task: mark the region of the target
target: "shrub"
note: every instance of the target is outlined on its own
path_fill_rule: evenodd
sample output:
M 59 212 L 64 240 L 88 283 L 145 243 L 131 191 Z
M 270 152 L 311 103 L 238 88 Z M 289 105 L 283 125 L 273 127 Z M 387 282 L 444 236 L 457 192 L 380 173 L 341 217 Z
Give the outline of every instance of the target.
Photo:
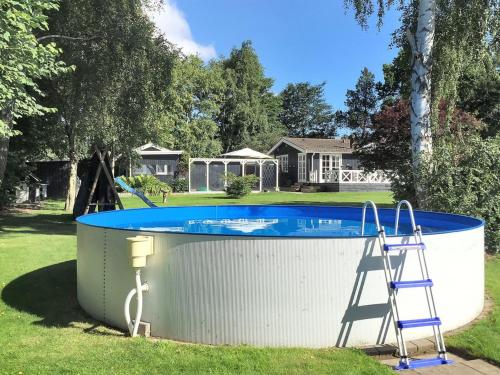
M 188 180 L 185 178 L 176 178 L 171 184 L 171 186 L 173 190 L 173 192 L 187 192 L 188 190 Z
M 226 189 L 226 193 L 229 197 L 234 198 L 240 198 L 247 195 L 251 193 L 252 190 L 255 185 L 259 181 L 259 177 L 255 176 L 256 175 L 237 176 L 233 174 L 229 173 L 227 176 L 226 181 L 227 185 Z
M 142 191 L 146 195 L 152 196 L 161 194 L 164 191 L 171 192 L 171 187 L 167 184 L 161 181 L 153 175 L 137 175 L 139 176 L 123 177 L 120 178 L 124 179 L 127 184 L 133 188 Z
M 494 138 L 482 139 L 478 136 L 470 136 L 462 143 L 442 140 L 434 146 L 433 154 L 431 163 L 432 167 L 423 177 L 427 198 L 423 205 L 425 209 L 458 213 L 482 218 L 486 221 L 485 232 L 486 247 L 489 252 L 500 252 L 500 135 Z

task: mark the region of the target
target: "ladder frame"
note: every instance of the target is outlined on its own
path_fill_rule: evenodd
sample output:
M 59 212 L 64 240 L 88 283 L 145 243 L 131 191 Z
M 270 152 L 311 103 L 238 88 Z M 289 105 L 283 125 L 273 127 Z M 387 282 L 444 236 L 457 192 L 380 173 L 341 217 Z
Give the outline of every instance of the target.
M 385 229 L 380 223 L 376 204 L 372 201 L 366 201 L 363 206 L 362 213 L 361 235 L 364 236 L 364 231 L 366 219 L 366 210 L 369 206 L 373 209 L 374 215 L 374 219 L 377 230 L 377 236 L 383 259 L 384 271 L 389 297 L 398 346 L 399 350 L 400 362 L 409 367 L 411 360 L 409 359 L 405 340 L 404 339 L 403 328 L 398 327 L 398 321 L 400 321 L 397 297 L 398 289 L 390 287 L 394 281 L 391 271 L 392 267 L 389 252 L 384 250 L 384 246 L 387 240 Z M 416 224 L 412 206 L 407 200 L 401 200 L 396 207 L 395 226 L 395 236 L 399 235 L 398 234 L 401 206 L 407 206 L 414 239 L 416 244 L 423 243 L 423 238 L 421 226 Z M 448 361 L 442 330 L 440 325 L 432 325 L 439 358 L 445 361 Z M 437 317 L 437 311 L 431 284 L 431 286 L 424 286 L 429 313 L 431 317 Z M 430 279 L 427 262 L 425 254 L 425 250 L 418 248 L 417 251 L 422 278 L 423 280 Z

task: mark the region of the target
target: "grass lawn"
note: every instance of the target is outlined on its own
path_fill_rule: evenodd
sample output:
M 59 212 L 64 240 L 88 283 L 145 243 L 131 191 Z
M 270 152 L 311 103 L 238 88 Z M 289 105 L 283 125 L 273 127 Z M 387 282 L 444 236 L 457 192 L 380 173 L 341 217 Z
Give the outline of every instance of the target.
M 215 193 L 209 194 L 174 194 L 169 197 L 167 205 L 176 205 L 180 206 L 191 205 L 219 205 L 242 204 L 302 204 L 309 205 L 313 204 L 318 205 L 348 205 L 361 206 L 365 200 L 372 200 L 381 206 L 393 206 L 392 192 L 368 192 L 364 193 L 354 192 L 328 193 L 305 193 L 283 192 L 269 192 L 267 193 L 254 193 L 240 199 L 233 199 L 229 198 L 224 194 Z M 126 208 L 147 207 L 138 197 L 126 197 L 122 199 L 123 203 Z M 150 199 L 157 205 L 162 205 L 162 198 L 158 196 Z
M 43 210 L 21 213 L 0 215 L 0 374 L 54 374 L 63 373 L 88 374 L 127 374 L 152 373 L 173 374 L 177 373 L 194 374 L 391 374 L 390 370 L 359 351 L 335 348 L 322 350 L 253 348 L 246 346 L 233 347 L 180 344 L 165 340 L 132 339 L 91 319 L 80 309 L 76 300 L 76 248 L 75 225 L 63 211 L 61 202 L 48 202 Z M 195 204 L 260 203 L 351 204 L 358 205 L 366 199 L 373 199 L 379 204 L 391 204 L 391 195 L 384 193 L 352 194 L 348 193 L 316 194 L 268 193 L 252 195 L 241 200 L 228 200 L 222 195 L 176 195 L 171 198 L 170 205 Z M 500 340 L 500 311 L 498 305 L 491 316 L 464 333 L 448 340 L 456 347 L 462 347 L 479 356 L 498 360 L 498 349 Z M 487 263 L 488 287 L 491 295 L 500 302 L 500 257 Z M 125 207 L 143 207 L 142 202 L 136 198 L 125 198 Z
M 80 309 L 76 300 L 76 248 L 75 225 L 63 211 L 61 202 L 48 202 L 42 211 L 0 215 L 0 374 L 116 374 L 120 373 L 133 374 L 152 373 L 171 374 L 180 373 L 191 374 L 391 374 L 390 370 L 359 351 L 335 348 L 322 350 L 254 348 L 246 346 L 233 347 L 180 344 L 165 340 L 132 339 L 91 319 Z M 170 204 L 182 205 L 251 203 L 342 204 L 358 204 L 367 199 L 373 199 L 381 204 L 391 203 L 391 195 L 386 193 L 362 194 L 337 193 L 323 194 L 268 193 L 252 195 L 241 200 L 230 200 L 221 195 L 176 195 L 171 198 Z M 142 202 L 136 198 L 125 198 L 125 207 L 143 207 Z
M 484 319 L 475 324 L 473 327 L 460 334 L 447 338 L 448 345 L 452 348 L 456 348 L 469 353 L 474 356 L 486 359 L 500 366 L 500 254 L 492 258 L 486 264 L 486 287 L 489 294 L 494 300 L 493 311 Z

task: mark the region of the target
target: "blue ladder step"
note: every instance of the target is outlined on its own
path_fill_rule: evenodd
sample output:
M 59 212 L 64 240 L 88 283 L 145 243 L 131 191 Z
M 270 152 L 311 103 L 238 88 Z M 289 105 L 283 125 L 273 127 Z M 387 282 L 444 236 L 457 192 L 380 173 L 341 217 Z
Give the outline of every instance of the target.
M 402 370 L 419 368 L 453 364 L 455 362 L 452 360 L 446 360 L 437 356 L 436 358 L 417 359 L 411 360 L 409 364 L 407 364 L 401 360 L 398 366 L 394 367 L 395 370 Z
M 412 288 L 425 287 L 429 287 L 433 286 L 433 283 L 431 279 L 424 279 L 426 280 L 405 281 L 391 281 L 390 285 L 392 289 Z
M 426 247 L 424 243 L 420 243 L 416 244 L 384 244 L 383 248 L 384 248 L 385 251 L 398 251 L 419 250 L 425 250 Z
M 432 318 L 417 319 L 411 320 L 401 320 L 397 321 L 398 328 L 402 329 L 411 328 L 430 326 L 434 326 L 441 325 L 441 321 L 439 317 L 434 317 Z

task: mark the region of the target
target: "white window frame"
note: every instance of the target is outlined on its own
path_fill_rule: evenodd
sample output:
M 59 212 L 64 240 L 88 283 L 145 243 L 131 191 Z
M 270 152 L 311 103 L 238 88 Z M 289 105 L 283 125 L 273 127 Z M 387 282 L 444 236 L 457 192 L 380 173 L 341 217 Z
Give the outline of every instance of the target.
M 306 182 L 307 172 L 307 154 L 305 153 L 298 153 L 298 162 L 297 166 L 298 178 L 298 182 Z
M 340 170 L 342 163 L 342 154 L 334 153 L 320 153 L 319 158 L 319 167 L 320 181 L 323 182 L 325 181 L 325 175 L 327 171 Z
M 162 165 L 160 164 L 156 164 L 155 167 L 155 174 L 158 175 L 169 175 L 170 173 L 169 169 L 169 165 L 168 164 L 164 164 L 163 167 L 163 171 L 161 168 Z
M 281 172 L 288 173 L 288 154 L 284 154 L 286 155 L 280 155 L 276 157 L 278 160 L 279 164 L 279 168 Z

